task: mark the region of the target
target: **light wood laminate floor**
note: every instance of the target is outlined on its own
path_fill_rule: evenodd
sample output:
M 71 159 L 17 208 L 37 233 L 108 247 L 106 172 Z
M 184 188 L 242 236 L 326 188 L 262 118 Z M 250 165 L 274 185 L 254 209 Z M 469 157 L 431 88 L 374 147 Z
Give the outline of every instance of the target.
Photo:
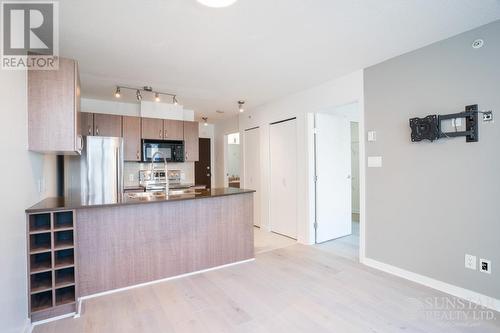
M 69 318 L 35 327 L 34 333 L 77 333 L 174 332 L 180 333 L 199 332 L 337 332 L 341 333 L 358 332 L 379 332 L 383 333 L 400 332 L 479 332 L 483 333 L 500 332 L 500 323 L 496 320 L 447 320 L 448 310 L 429 314 L 426 301 L 433 298 L 440 302 L 450 296 L 405 280 L 366 267 L 354 261 L 315 247 L 295 244 L 286 247 L 258 254 L 255 261 L 189 277 L 130 290 L 85 301 L 82 317 L 78 319 Z M 494 313 L 499 319 L 500 314 Z

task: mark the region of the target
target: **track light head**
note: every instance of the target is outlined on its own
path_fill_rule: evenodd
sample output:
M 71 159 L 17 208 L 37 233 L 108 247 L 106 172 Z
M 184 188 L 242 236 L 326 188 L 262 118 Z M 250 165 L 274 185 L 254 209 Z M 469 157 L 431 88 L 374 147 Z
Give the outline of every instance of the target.
M 244 112 L 244 108 L 243 107 L 245 103 L 245 101 L 241 100 L 239 101 L 238 102 L 238 108 L 240 113 L 243 113 Z
M 136 97 L 138 101 L 141 101 L 142 100 L 142 96 L 140 91 L 138 88 L 136 92 Z
M 176 96 L 174 94 L 173 99 L 173 103 L 174 105 L 178 105 L 179 104 Z
M 160 97 L 158 92 L 156 92 L 155 95 L 155 100 L 156 102 L 160 102 Z
M 204 126 L 208 126 L 207 120 L 208 122 L 208 117 L 202 117 L 202 119 L 204 122 Z
M 117 87 L 116 89 L 115 96 L 116 98 L 120 98 L 121 96 L 121 94 L 120 87 Z

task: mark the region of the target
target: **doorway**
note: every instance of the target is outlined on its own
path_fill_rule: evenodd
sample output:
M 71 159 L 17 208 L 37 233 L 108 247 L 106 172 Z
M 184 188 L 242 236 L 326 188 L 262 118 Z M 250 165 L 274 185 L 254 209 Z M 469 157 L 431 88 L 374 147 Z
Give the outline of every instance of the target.
M 240 171 L 241 155 L 240 136 L 240 132 L 236 133 L 232 133 L 225 136 L 225 171 L 224 173 L 225 177 L 224 181 L 225 187 L 240 188 Z
M 315 131 L 314 137 L 315 169 L 315 241 L 320 249 L 326 249 L 342 256 L 355 260 L 359 259 L 360 183 L 360 152 L 358 103 L 339 107 L 314 115 Z
M 261 170 L 260 161 L 261 163 L 260 155 L 261 151 L 260 146 L 260 127 L 255 127 L 244 131 L 244 178 L 244 188 L 257 191 L 254 194 L 254 226 L 259 227 L 261 226 L 260 206 L 261 194 L 261 189 L 260 176 Z
M 212 188 L 211 187 L 212 172 L 211 167 L 211 139 L 207 138 L 199 138 L 199 161 L 195 161 L 195 185 L 204 185 L 208 189 Z

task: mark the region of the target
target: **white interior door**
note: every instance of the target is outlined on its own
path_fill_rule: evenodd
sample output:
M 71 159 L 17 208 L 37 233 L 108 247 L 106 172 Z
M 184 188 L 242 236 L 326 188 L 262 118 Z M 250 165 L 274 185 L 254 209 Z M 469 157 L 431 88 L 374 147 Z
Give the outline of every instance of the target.
M 316 185 L 316 219 L 317 223 L 316 236 L 316 242 L 319 243 L 352 234 L 351 199 L 351 154 L 350 123 L 346 118 L 324 114 L 315 114 L 316 139 L 315 143 L 317 184 Z
M 254 225 L 261 227 L 260 210 L 260 195 L 261 190 L 260 185 L 260 129 L 256 128 L 244 132 L 244 170 L 245 174 L 244 179 L 244 188 L 255 190 L 254 197 Z
M 297 237 L 297 137 L 296 119 L 270 125 L 270 223 L 272 231 L 296 239 Z

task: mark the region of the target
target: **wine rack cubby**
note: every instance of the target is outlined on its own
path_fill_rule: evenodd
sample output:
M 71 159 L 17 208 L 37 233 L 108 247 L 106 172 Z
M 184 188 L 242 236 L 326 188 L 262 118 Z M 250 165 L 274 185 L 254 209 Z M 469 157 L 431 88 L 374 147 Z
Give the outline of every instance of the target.
M 75 220 L 73 211 L 57 211 L 55 212 L 45 212 L 29 214 L 27 218 L 28 238 L 28 286 L 30 314 L 32 321 L 41 320 L 67 313 L 75 312 L 77 296 L 75 254 Z

